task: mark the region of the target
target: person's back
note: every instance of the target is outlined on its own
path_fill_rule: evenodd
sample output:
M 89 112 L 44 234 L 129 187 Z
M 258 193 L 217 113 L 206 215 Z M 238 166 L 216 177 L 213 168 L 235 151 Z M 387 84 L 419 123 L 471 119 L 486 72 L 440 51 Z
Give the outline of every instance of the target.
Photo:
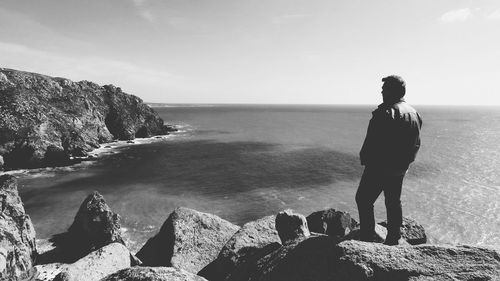
M 423 121 L 417 111 L 402 99 L 394 103 L 382 103 L 376 110 L 372 112 L 373 117 L 370 122 L 366 138 L 360 153 L 361 164 L 367 166 L 376 167 L 382 170 L 398 173 L 405 172 L 408 168 L 409 164 L 414 161 L 417 153 L 420 147 L 420 128 Z
M 375 224 L 373 210 L 373 204 L 383 190 L 387 210 L 388 232 L 386 243 L 392 245 L 397 244 L 400 237 L 400 227 L 402 223 L 402 210 L 400 198 L 403 180 L 409 165 L 413 162 L 420 147 L 420 129 L 422 125 L 422 119 L 415 109 L 405 102 L 403 98 L 406 90 L 404 81 L 398 76 L 389 76 L 382 79 L 384 83 L 382 92 L 384 102 L 377 107 L 372 113 L 372 118 L 369 124 L 366 137 L 360 152 L 361 163 L 365 168 L 356 196 L 361 226 L 361 239 L 365 241 L 372 241 L 375 236 Z

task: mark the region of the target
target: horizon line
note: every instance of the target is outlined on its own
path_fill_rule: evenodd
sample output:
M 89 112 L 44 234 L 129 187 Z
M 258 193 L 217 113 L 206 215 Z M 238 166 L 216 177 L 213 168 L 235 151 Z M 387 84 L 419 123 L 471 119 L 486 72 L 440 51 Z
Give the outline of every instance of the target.
M 256 106 L 264 106 L 268 105 L 281 106 L 375 106 L 382 104 L 380 103 L 374 104 L 368 103 L 344 104 L 346 103 L 237 103 L 233 102 L 215 103 L 206 103 L 204 102 L 198 103 L 166 102 L 152 102 L 144 101 L 145 104 L 158 105 L 164 105 L 183 106 L 181 105 L 194 106 L 198 105 L 207 106 L 215 106 L 234 105 L 239 106 L 243 105 Z M 500 107 L 500 104 L 417 104 L 419 103 L 413 104 L 411 105 L 418 106 L 445 106 L 468 107 Z

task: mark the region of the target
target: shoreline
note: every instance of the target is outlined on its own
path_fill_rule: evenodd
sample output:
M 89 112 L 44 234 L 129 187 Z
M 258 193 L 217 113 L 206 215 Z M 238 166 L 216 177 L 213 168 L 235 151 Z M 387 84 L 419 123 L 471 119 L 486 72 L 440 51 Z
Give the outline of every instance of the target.
M 61 166 L 54 166 L 35 168 L 29 168 L 6 170 L 0 171 L 0 175 L 12 175 L 16 176 L 21 175 L 28 175 L 32 177 L 43 177 L 43 175 L 37 175 L 45 172 L 58 171 L 66 171 L 71 172 L 77 169 L 86 167 L 97 161 L 104 155 L 120 154 L 119 149 L 136 145 L 148 144 L 157 142 L 166 141 L 190 131 L 183 129 L 188 126 L 182 125 L 171 125 L 176 130 L 164 135 L 157 135 L 145 138 L 136 138 L 132 140 L 116 140 L 109 142 L 101 143 L 98 148 L 93 149 L 87 153 L 87 156 L 79 157 L 70 157 L 71 163 Z

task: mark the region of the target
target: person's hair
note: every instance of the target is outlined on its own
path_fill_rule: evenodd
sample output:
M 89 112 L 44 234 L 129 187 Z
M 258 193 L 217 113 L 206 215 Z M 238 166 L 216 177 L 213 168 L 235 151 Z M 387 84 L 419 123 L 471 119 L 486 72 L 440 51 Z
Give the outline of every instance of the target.
M 386 77 L 382 78 L 382 82 L 386 83 L 394 92 L 392 93 L 398 98 L 403 98 L 406 92 L 406 84 L 404 80 L 399 76 L 395 75 L 391 75 Z

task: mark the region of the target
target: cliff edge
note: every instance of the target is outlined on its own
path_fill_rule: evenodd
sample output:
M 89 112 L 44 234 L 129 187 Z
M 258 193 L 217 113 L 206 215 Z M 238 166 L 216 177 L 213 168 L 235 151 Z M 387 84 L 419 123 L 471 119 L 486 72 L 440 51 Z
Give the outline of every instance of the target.
M 3 68 L 0 68 L 0 169 L 33 168 L 51 166 L 59 166 L 71 163 L 70 157 L 86 157 L 88 152 L 98 147 L 100 143 L 109 142 L 116 139 L 123 140 L 129 140 L 139 137 L 146 137 L 168 133 L 172 128 L 165 125 L 162 119 L 138 97 L 125 93 L 118 87 L 111 85 L 100 86 L 88 81 L 74 82 L 64 78 L 57 78 L 39 74 Z

